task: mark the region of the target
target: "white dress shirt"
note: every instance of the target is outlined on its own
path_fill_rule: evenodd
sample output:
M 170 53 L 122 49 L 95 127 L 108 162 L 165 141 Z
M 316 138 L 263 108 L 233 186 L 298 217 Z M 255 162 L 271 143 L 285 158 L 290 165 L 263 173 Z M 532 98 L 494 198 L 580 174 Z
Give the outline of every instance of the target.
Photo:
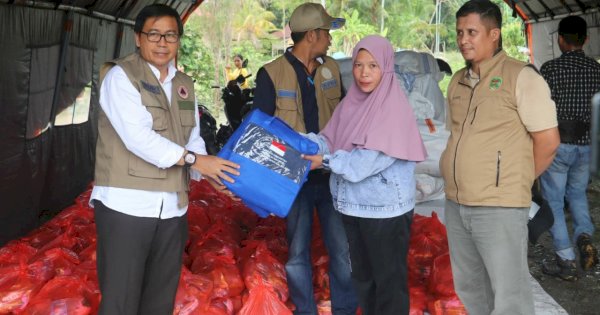
M 102 83 L 100 93 L 100 106 L 127 149 L 142 159 L 160 168 L 179 167 L 174 165 L 178 162 L 186 149 L 203 155 L 207 155 L 204 141 L 200 136 L 199 118 L 197 106 L 195 106 L 195 115 L 196 125 L 192 130 L 189 140 L 185 148 L 158 134 L 152 129 L 153 118 L 141 101 L 141 96 L 120 66 L 114 66 L 106 75 Z M 178 208 L 177 192 L 161 192 L 101 186 L 94 186 L 89 204 L 93 206 L 93 200 L 99 200 L 107 207 L 125 214 L 140 217 L 151 217 L 165 219 L 182 216 L 186 213 L 188 207 Z M 167 78 L 160 84 L 167 98 L 171 103 L 172 81 L 176 73 L 174 65 L 170 63 Z M 199 181 L 202 177 L 199 172 L 191 170 L 191 178 Z M 157 68 L 149 64 L 152 71 L 158 80 L 160 74 Z

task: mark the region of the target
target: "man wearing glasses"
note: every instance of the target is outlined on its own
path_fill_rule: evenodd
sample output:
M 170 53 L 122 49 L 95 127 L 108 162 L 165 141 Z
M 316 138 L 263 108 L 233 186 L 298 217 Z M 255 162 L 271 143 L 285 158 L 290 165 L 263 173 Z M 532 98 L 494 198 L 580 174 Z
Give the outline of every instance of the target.
M 168 6 L 156 4 L 143 8 L 136 19 L 134 30 L 138 51 L 123 58 L 106 63 L 101 70 L 100 104 L 102 109 L 99 113 L 95 173 L 95 183 L 90 202 L 94 208 L 97 231 L 97 264 L 99 283 L 102 296 L 99 314 L 172 314 L 182 262 L 182 256 L 188 233 L 187 216 L 189 177 L 198 180 L 204 175 L 219 187 L 223 187 L 221 180 L 233 181 L 225 172 L 238 175 L 237 164 L 206 154 L 205 144 L 200 136 L 198 116 L 192 79 L 175 69 L 174 62 L 179 46 L 179 39 L 183 32 L 183 25 L 177 12 Z
M 331 17 L 319 3 L 306 3 L 297 7 L 290 16 L 289 25 L 294 44 L 283 55 L 258 70 L 254 100 L 255 107 L 268 114 L 281 118 L 295 130 L 304 133 L 318 133 L 329 120 L 342 95 L 340 71 L 336 61 L 325 55 L 331 43 L 330 30 L 342 27 L 346 20 Z M 329 186 L 329 173 L 319 170 L 309 172 L 307 181 L 301 189 L 287 217 L 288 260 L 285 267 L 290 296 L 296 308 L 293 314 L 318 314 L 313 292 L 310 247 L 313 213 L 316 208 L 325 244 L 330 258 L 329 265 L 332 311 L 333 315 L 348 314 L 355 314 L 358 302 L 351 281 L 348 243 L 340 214 L 334 208 Z

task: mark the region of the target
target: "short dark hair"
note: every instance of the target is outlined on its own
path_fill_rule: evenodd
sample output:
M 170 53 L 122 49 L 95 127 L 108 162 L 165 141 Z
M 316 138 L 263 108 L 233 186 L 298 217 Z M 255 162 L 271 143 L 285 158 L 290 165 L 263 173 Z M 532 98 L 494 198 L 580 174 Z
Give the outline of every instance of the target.
M 569 16 L 562 19 L 559 23 L 558 30 L 558 34 L 563 37 L 566 43 L 571 45 L 578 46 L 583 46 L 587 37 L 587 25 L 586 20 L 578 16 Z
M 183 24 L 180 16 L 178 12 L 172 8 L 166 5 L 162 4 L 153 4 L 145 7 L 140 11 L 136 18 L 134 28 L 134 32 L 138 33 L 142 32 L 144 24 L 148 18 L 157 17 L 163 17 L 167 16 L 175 18 L 177 23 L 178 29 L 178 35 L 183 35 Z
M 494 3 L 488 0 L 470 0 L 460 7 L 456 14 L 457 21 L 459 17 L 464 17 L 470 14 L 474 13 L 480 15 L 480 19 L 489 22 L 496 28 L 501 29 L 502 21 L 502 15 L 499 7 Z
M 291 34 L 291 38 L 294 44 L 298 43 L 303 40 L 308 31 L 303 31 L 305 32 L 292 32 Z

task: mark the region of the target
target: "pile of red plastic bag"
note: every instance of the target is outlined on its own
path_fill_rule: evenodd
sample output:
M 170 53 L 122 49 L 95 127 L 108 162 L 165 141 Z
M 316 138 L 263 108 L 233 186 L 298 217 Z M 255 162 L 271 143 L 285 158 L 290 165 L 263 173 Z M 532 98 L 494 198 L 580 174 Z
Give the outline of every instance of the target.
M 206 182 L 192 182 L 188 215 L 189 225 L 189 241 L 184 254 L 184 263 L 175 302 L 174 314 L 187 315 L 195 314 L 212 315 L 280 315 L 291 314 L 294 307 L 289 298 L 284 266 L 287 259 L 287 248 L 284 219 L 273 217 L 261 219 L 241 203 L 234 201 L 212 189 Z M 90 189 L 77 198 L 76 203 L 25 237 L 10 242 L 0 249 L 0 314 L 96 314 L 100 300 L 96 271 L 96 236 L 93 211 L 88 205 Z M 411 300 L 411 315 L 430 314 L 466 314 L 453 289 L 445 229 L 435 215 L 430 218 L 417 215 L 414 220 L 409 257 L 409 280 Z M 328 259 L 316 218 L 312 241 L 313 285 L 320 315 L 331 315 L 329 280 L 327 272 Z
M 411 236 L 408 257 L 409 288 L 410 302 L 410 315 L 422 315 L 425 311 L 433 315 L 460 315 L 468 314 L 454 291 L 452 274 L 445 226 L 439 220 L 437 214 L 433 212 L 431 218 L 415 214 L 411 228 Z

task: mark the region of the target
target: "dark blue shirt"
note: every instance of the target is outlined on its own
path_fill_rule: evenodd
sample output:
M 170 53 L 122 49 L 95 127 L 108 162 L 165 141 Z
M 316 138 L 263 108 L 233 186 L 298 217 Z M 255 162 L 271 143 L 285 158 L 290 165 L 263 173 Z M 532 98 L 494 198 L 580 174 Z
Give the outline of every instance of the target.
M 311 132 L 315 134 L 319 132 L 319 124 L 318 109 L 316 97 L 316 92 L 313 79 L 317 68 L 309 74 L 304 64 L 293 55 L 289 49 L 285 52 L 284 56 L 293 67 L 296 73 L 301 94 L 305 126 L 307 134 Z M 255 82 L 256 86 L 254 93 L 253 106 L 270 115 L 274 115 L 276 107 L 276 91 L 273 83 L 265 69 L 261 67 L 258 72 Z

